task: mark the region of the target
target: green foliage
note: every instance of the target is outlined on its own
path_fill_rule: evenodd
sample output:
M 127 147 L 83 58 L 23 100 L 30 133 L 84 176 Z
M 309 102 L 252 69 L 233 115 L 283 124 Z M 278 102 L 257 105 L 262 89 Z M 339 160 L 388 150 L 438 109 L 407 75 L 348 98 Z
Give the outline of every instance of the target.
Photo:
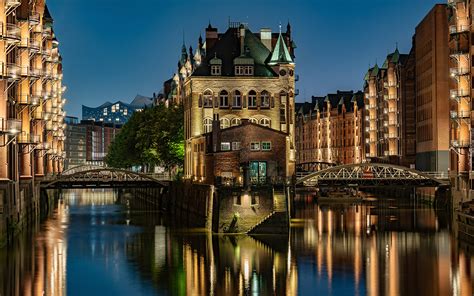
M 161 165 L 168 169 L 176 167 L 182 167 L 184 159 L 184 114 L 182 106 L 171 106 L 168 108 L 161 104 L 155 107 L 146 109 L 141 112 L 135 112 L 129 120 L 122 128 L 109 148 L 108 154 L 105 160 L 108 166 L 120 168 L 127 168 L 134 166 L 152 167 L 156 165 Z

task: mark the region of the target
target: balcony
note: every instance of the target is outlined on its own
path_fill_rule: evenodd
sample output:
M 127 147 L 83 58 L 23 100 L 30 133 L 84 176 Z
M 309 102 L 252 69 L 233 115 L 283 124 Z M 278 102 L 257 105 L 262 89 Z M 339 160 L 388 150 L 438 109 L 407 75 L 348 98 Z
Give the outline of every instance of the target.
M 397 87 L 397 84 L 393 82 L 384 82 L 384 88 L 388 88 Z
M 51 145 L 50 144 L 49 142 L 43 142 L 39 144 L 36 148 L 36 150 L 49 150 Z
M 455 68 L 450 68 L 450 76 L 454 78 L 457 77 L 469 74 L 470 73 L 470 69 L 469 68 L 465 68 L 453 67 Z
M 0 23 L 1 25 L 2 30 L 1 31 L 3 39 L 7 39 L 7 42 L 11 42 L 15 43 L 20 41 L 21 39 L 21 32 L 19 26 L 15 24 L 7 23 L 5 28 L 2 23 Z
M 397 113 L 397 108 L 391 107 L 392 108 L 388 108 L 388 113 Z
M 451 140 L 451 146 L 454 148 L 468 148 L 470 146 L 470 142 L 469 141 L 461 140 Z
M 40 142 L 39 136 L 37 135 L 24 132 L 21 132 L 17 137 L 17 143 L 22 144 L 36 144 Z
M 20 5 L 21 5 L 21 1 L 19 0 L 5 0 L 5 7 L 6 9 L 16 7 Z
M 388 122 L 388 126 L 391 127 L 398 127 L 398 122 L 395 120 L 391 120 Z
M 43 55 L 46 57 L 48 57 L 52 55 L 52 50 L 49 48 L 43 48 L 42 52 L 42 56 Z
M 21 72 L 21 68 L 16 64 L 12 63 L 11 64 L 7 64 L 7 65 L 6 69 L 5 74 L 8 78 L 17 79 L 19 78 Z
M 33 25 L 38 25 L 40 22 L 40 14 L 36 12 L 30 12 L 30 14 L 28 18 L 29 23 Z
M 31 115 L 32 120 L 38 120 L 36 121 L 43 120 L 44 115 L 42 111 L 38 110 L 34 110 Z
M 398 139 L 398 133 L 389 133 L 388 135 L 388 139 L 393 139 L 391 140 L 395 139 Z
M 34 39 L 28 39 L 28 46 L 31 51 L 37 53 L 41 50 L 40 49 L 41 46 L 39 41 Z
M 467 90 L 463 90 L 453 89 L 451 90 L 450 91 L 450 98 L 453 99 L 458 100 L 463 97 L 467 97 L 470 96 L 470 92 Z
M 19 95 L 17 99 L 17 104 L 22 105 L 26 105 L 35 106 L 39 105 L 39 99 L 37 96 L 27 95 Z
M 15 119 L 8 119 L 0 118 L 0 133 L 5 134 L 9 134 L 14 135 L 18 134 L 21 130 L 22 125 L 21 120 Z
M 57 124 L 52 122 L 53 121 L 47 121 L 46 124 L 45 129 L 48 131 L 56 131 L 58 129 L 58 125 Z
M 470 111 L 450 111 L 450 115 L 451 119 L 463 119 L 470 118 Z
M 367 109 L 376 109 L 377 105 L 376 107 L 376 104 L 369 104 L 368 106 L 367 104 Z

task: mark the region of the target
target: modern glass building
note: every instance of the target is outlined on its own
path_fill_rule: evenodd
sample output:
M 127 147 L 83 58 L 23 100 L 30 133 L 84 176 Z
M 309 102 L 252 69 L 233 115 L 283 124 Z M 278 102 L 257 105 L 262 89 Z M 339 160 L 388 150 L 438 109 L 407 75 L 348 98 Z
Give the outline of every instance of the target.
M 121 101 L 114 102 L 116 103 L 107 102 L 95 108 L 82 105 L 82 120 L 91 120 L 96 122 L 100 122 L 118 124 L 125 124 L 134 112 L 142 110 L 153 105 L 153 98 L 137 95 L 133 101 L 129 104 Z

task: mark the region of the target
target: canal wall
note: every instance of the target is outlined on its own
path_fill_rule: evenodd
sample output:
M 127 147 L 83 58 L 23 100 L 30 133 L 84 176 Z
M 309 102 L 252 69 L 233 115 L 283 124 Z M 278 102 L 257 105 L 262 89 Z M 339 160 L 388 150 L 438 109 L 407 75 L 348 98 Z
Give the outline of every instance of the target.
M 6 183 L 0 184 L 0 247 L 2 247 L 14 238 L 17 234 L 47 215 L 53 208 L 54 199 L 58 197 L 58 190 L 42 191 L 40 188 L 40 182 L 33 180 L 22 180 L 18 183 Z
M 210 185 L 176 181 L 170 183 L 168 187 L 160 190 L 147 188 L 127 190 L 121 194 L 122 202 L 128 204 L 132 210 L 156 210 L 166 212 L 170 217 L 169 221 L 179 227 L 194 227 L 201 228 L 218 233 L 248 233 L 246 232 L 271 234 L 278 233 L 287 233 L 289 223 L 286 190 L 269 187 L 261 187 L 245 190 L 241 188 L 225 187 L 217 187 Z

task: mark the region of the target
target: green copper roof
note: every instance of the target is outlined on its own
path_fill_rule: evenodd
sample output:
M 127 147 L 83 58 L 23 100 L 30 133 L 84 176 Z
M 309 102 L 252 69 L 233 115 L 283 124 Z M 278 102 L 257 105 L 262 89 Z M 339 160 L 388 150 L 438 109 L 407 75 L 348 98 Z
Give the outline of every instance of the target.
M 371 77 L 375 77 L 377 76 L 379 72 L 379 68 L 377 64 L 376 63 L 371 72 Z
M 398 63 L 400 58 L 400 54 L 398 50 L 398 47 L 395 52 L 393 54 L 390 62 L 394 63 Z
M 281 32 L 280 33 L 278 39 L 273 52 L 270 60 L 269 65 L 284 64 L 292 64 L 293 62 L 287 47 L 284 40 L 283 39 Z

